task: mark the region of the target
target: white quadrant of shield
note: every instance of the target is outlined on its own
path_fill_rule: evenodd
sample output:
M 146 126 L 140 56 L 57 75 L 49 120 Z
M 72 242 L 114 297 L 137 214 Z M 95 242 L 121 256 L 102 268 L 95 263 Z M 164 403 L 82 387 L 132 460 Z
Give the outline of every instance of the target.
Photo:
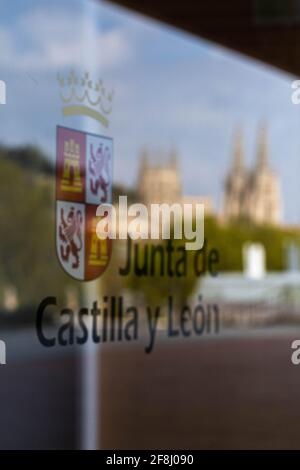
M 112 171 L 113 149 L 112 139 L 99 136 L 88 135 L 86 142 L 86 202 L 98 205 L 102 203 L 110 203 L 112 196 Z
M 85 205 L 78 203 L 62 201 L 57 201 L 56 214 L 56 248 L 59 259 L 66 272 L 78 280 L 83 280 L 85 272 Z

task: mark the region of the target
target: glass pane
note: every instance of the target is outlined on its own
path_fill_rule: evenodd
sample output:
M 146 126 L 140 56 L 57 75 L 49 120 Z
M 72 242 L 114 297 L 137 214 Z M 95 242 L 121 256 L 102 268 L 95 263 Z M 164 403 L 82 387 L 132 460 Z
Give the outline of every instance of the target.
M 1 417 L 0 448 L 82 448 L 133 449 L 298 448 L 298 409 L 299 373 L 297 369 L 300 301 L 299 292 L 299 130 L 298 88 L 287 74 L 201 39 L 109 3 L 87 0 L 0 2 L 0 215 L 0 413 Z M 273 2 L 256 2 L 258 19 L 289 18 L 298 2 L 289 2 L 283 9 Z

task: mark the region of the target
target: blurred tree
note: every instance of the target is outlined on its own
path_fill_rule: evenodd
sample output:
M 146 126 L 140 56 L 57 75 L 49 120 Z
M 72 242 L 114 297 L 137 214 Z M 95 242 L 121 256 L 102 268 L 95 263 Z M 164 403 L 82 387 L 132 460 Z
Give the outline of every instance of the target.
M 55 239 L 54 178 L 49 175 L 42 162 L 35 167 L 29 164 L 30 158 L 27 152 L 27 165 L 20 165 L 18 158 L 9 159 L 0 152 L 0 277 L 2 292 L 6 285 L 12 285 L 16 288 L 20 304 L 38 304 L 42 298 L 48 295 L 63 296 L 65 287 L 72 283 L 71 279 L 62 271 L 56 257 Z M 42 157 L 38 151 L 33 151 L 33 162 Z M 7 153 L 12 154 L 12 149 Z

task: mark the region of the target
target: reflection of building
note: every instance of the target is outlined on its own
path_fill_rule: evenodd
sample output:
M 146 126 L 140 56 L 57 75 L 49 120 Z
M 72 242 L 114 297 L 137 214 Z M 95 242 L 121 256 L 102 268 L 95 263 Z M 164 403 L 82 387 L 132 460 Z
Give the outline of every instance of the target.
M 170 204 L 177 202 L 181 199 L 181 181 L 178 169 L 176 154 L 172 152 L 168 165 L 163 165 L 162 163 L 154 165 L 150 165 L 149 158 L 146 151 L 144 151 L 141 157 L 141 162 L 138 185 L 138 190 L 141 201 L 145 204 L 148 205 L 152 203 L 166 203 Z
M 5 310 L 8 311 L 13 311 L 17 309 L 18 305 L 18 296 L 16 288 L 12 285 L 6 285 L 4 288 L 4 300 L 3 305 Z
M 144 151 L 141 158 L 141 163 L 139 175 L 138 185 L 139 201 L 147 205 L 154 203 L 166 203 L 171 204 L 175 203 L 186 204 L 204 204 L 205 210 L 205 214 L 211 214 L 213 210 L 212 200 L 208 197 L 196 196 L 182 196 L 182 185 L 180 173 L 178 166 L 177 157 L 175 152 L 171 153 L 168 163 L 151 164 L 150 159 L 146 151 Z
M 237 133 L 232 166 L 226 180 L 223 214 L 224 219 L 228 220 L 236 218 L 244 218 L 256 223 L 263 223 L 278 224 L 280 221 L 281 198 L 278 178 L 269 166 L 266 130 L 263 126 L 259 134 L 257 159 L 256 164 L 253 170 L 249 172 L 244 166 L 242 138 L 241 133 Z

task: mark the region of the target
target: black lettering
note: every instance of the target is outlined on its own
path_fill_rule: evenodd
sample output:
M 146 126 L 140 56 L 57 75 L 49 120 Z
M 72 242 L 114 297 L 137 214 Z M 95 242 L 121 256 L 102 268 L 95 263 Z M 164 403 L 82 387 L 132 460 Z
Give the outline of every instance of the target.
M 40 304 L 37 311 L 36 324 L 36 329 L 38 338 L 41 344 L 46 347 L 52 347 L 54 346 L 56 342 L 55 338 L 50 339 L 45 336 L 43 332 L 42 326 L 43 322 L 43 315 L 45 310 L 47 306 L 52 305 L 57 305 L 56 298 L 51 296 L 49 296 L 44 299 Z

